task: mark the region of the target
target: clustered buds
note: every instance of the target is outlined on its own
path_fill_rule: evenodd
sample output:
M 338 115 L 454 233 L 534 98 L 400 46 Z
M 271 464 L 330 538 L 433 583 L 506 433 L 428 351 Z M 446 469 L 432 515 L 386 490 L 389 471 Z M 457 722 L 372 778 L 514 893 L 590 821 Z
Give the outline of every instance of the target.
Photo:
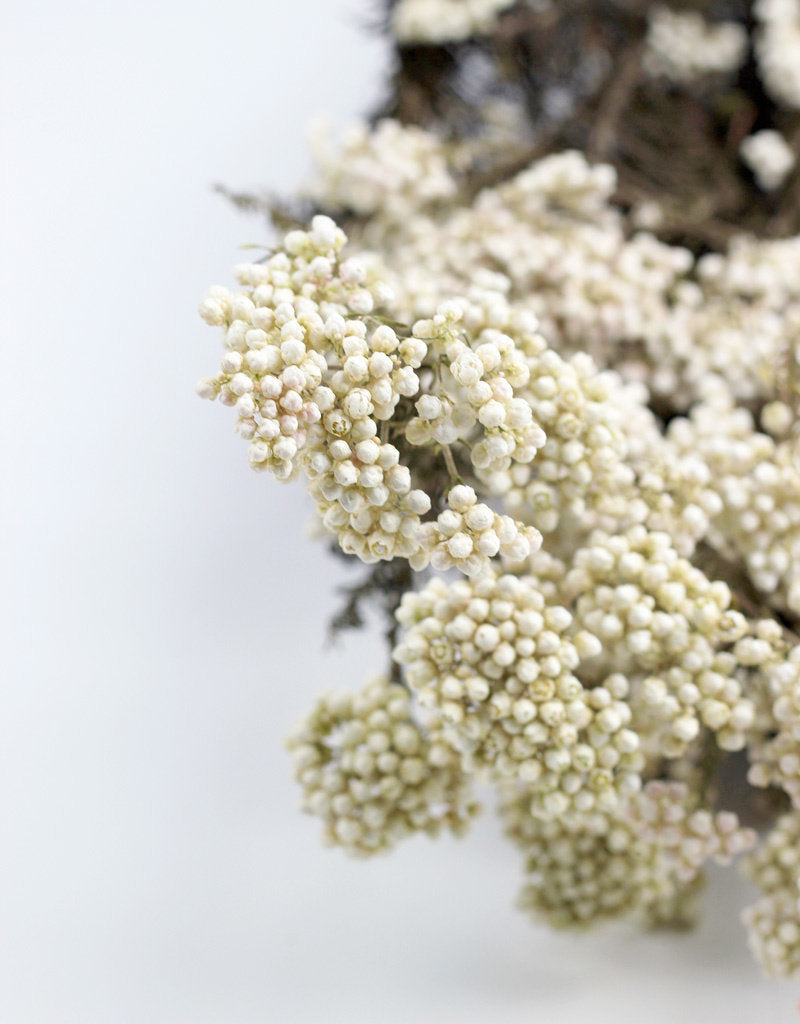
M 709 859 L 724 863 L 755 845 L 755 832 L 741 828 L 734 814 L 691 809 L 692 795 L 684 784 L 653 781 L 614 810 L 588 815 L 575 824 L 558 818 L 541 820 L 528 812 L 529 793 L 519 787 L 506 787 L 501 808 L 508 836 L 524 851 L 527 879 L 520 896 L 520 905 L 557 928 L 584 927 L 601 919 L 635 915 L 652 923 L 663 920 L 667 907 L 674 916 L 682 914 L 687 896 L 691 898 L 705 862 Z
M 468 576 L 478 576 L 486 573 L 490 566 L 490 559 L 499 554 L 509 562 L 523 563 L 541 545 L 541 535 L 535 528 L 522 525 L 509 516 L 497 514 L 490 506 L 478 502 L 474 488 L 464 485 L 458 485 L 449 491 L 447 498 L 449 508 L 440 513 L 435 522 L 424 525 L 419 533 L 423 562 L 440 571 L 456 567 Z M 416 567 L 413 557 L 410 564 Z
M 664 76 L 675 83 L 689 83 L 705 75 L 729 73 L 736 70 L 745 60 L 748 42 L 746 30 L 738 22 L 719 22 L 711 25 L 697 12 L 674 12 L 660 5 L 650 13 L 645 66 L 650 74 Z
M 498 14 L 514 5 L 515 0 L 399 0 L 392 10 L 391 25 L 393 33 L 401 44 L 421 44 L 444 43 L 462 40 L 491 31 Z
M 793 812 L 781 817 L 757 850 L 746 858 L 743 865 L 744 872 L 762 892 L 761 898 L 743 914 L 752 951 L 769 976 L 795 976 L 800 969 L 800 814 Z
M 462 320 L 480 326 L 483 311 L 468 304 L 444 306 L 434 319 L 399 333 L 376 313 L 392 293 L 362 260 L 340 258 L 346 237 L 328 217 L 316 216 L 309 232 L 294 230 L 285 237 L 283 247 L 262 263 L 237 267 L 237 277 L 246 290 L 236 293 L 214 287 L 199 309 L 208 324 L 223 327 L 225 351 L 218 376 L 200 381 L 198 393 L 236 408 L 238 433 L 249 441 L 249 462 L 254 469 L 271 471 L 280 481 L 304 474 L 324 528 L 336 536 L 343 551 L 369 563 L 403 556 L 419 571 L 433 559 L 442 568 L 447 559 L 471 575 L 483 570 L 497 553 L 521 562 L 540 545 L 539 531 L 478 503 L 471 487 L 452 488 L 456 505 L 423 524 L 433 505 L 429 493 L 413 484 L 413 447 L 448 447 L 440 430 L 421 436 L 418 418 L 405 419 L 400 412 L 412 398 L 423 411 L 442 410 L 444 402 L 461 403 L 453 418 L 462 424 L 455 435 L 485 472 L 502 473 L 513 460 L 529 462 L 546 440 L 527 403 L 514 393 L 530 379 L 529 359 L 508 335 L 459 325 Z M 440 329 L 450 341 L 445 368 L 437 362 L 437 339 Z M 436 383 L 438 371 L 452 372 L 456 395 Z
M 303 807 L 324 821 L 327 841 L 364 856 L 389 848 L 400 839 L 417 831 L 436 836 L 444 827 L 460 835 L 478 808 L 470 794 L 469 780 L 461 770 L 459 759 L 447 744 L 415 721 L 408 692 L 402 687 L 377 678 L 359 693 L 330 693 L 320 698 L 310 716 L 295 730 L 289 740 L 297 779 L 303 788 Z
M 464 756 L 466 764 L 498 776 L 518 778 L 529 785 L 539 813 L 551 817 L 616 805 L 619 793 L 637 790 L 642 763 L 637 735 L 631 730 L 626 680 L 618 676 L 587 690 L 575 674 L 582 659 L 600 653 L 600 644 L 590 632 L 573 630 L 573 617 L 564 606 L 548 605 L 532 579 L 507 575 L 448 585 L 435 578 L 421 592 L 404 595 L 397 618 L 408 629 L 394 656 L 405 668 L 405 679 L 423 707 L 436 709 L 443 724 L 443 734 Z

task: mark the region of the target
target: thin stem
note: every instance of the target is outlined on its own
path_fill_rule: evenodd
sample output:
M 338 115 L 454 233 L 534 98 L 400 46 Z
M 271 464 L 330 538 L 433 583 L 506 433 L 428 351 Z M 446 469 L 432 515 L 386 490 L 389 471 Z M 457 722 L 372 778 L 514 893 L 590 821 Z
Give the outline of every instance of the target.
M 458 482 L 460 478 L 451 449 L 448 445 L 442 445 L 441 449 L 446 466 L 452 482 Z

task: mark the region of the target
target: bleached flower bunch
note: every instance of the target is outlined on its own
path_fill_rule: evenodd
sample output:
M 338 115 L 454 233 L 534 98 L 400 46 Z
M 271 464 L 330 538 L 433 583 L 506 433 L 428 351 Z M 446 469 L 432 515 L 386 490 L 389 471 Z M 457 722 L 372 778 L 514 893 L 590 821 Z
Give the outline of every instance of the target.
M 711 25 L 697 12 L 674 12 L 665 7 L 656 7 L 650 15 L 645 66 L 652 75 L 662 74 L 673 82 L 688 83 L 706 74 L 731 72 L 743 63 L 747 50 L 747 32 L 738 22 L 723 22 Z
M 744 860 L 744 871 L 764 895 L 746 912 L 744 918 L 748 928 L 751 949 L 770 976 L 796 975 L 800 968 L 800 916 L 798 912 L 798 878 L 800 874 L 800 815 L 796 810 L 780 817 L 775 826 L 758 849 Z
M 380 210 L 382 221 L 393 219 L 401 223 L 406 217 L 431 204 L 455 197 L 456 185 L 439 140 L 425 131 L 403 126 L 392 120 L 382 120 L 373 131 L 364 123 L 354 123 L 334 144 L 323 124 L 316 125 L 311 136 L 318 177 L 307 189 L 311 197 L 319 206 L 338 216 L 347 212 L 370 216 Z
M 516 0 L 398 0 L 391 15 L 391 27 L 396 38 L 403 43 L 433 43 L 463 40 L 475 35 L 486 34 L 493 26 L 499 13 L 513 6 Z
M 529 794 L 524 787 L 505 786 L 500 807 L 508 835 L 525 853 L 526 880 L 518 903 L 557 928 L 583 927 L 605 919 L 632 915 L 651 925 L 682 925 L 691 920 L 703 863 L 710 859 L 724 864 L 754 844 L 754 832 L 741 828 L 734 814 L 694 809 L 694 797 L 684 783 L 652 781 L 618 808 L 584 816 L 573 823 L 557 816 L 545 820 L 530 813 Z
M 756 52 L 759 64 L 759 70 L 767 89 L 777 102 L 792 108 L 800 108 L 800 66 L 797 59 L 800 48 L 800 0 L 755 0 L 754 13 L 760 25 L 756 41 Z
M 619 196 L 616 168 L 574 149 L 551 153 L 485 178 L 493 145 L 379 117 L 321 148 L 309 195 L 320 212 L 286 234 L 262 261 L 236 267 L 237 288 L 212 288 L 199 312 L 223 337 L 220 370 L 199 383 L 200 395 L 232 407 L 251 467 L 285 481 L 303 480 L 330 544 L 369 566 L 365 587 L 393 612 L 391 672 L 356 692 L 326 694 L 289 740 L 305 809 L 322 819 L 326 840 L 360 855 L 376 854 L 415 832 L 464 831 L 476 809 L 474 784 L 495 788 L 508 835 L 524 854 L 521 905 L 560 928 L 628 915 L 650 924 L 687 923 L 694 911 L 706 861 L 727 862 L 758 842 L 741 813 L 762 795 L 766 834 L 744 866 L 764 895 L 745 916 L 754 952 L 769 974 L 800 973 L 800 239 L 734 232 L 725 246 L 689 246 L 658 236 L 663 210 Z M 652 5 L 639 28 L 645 71 L 702 97 L 710 79 L 734 75 L 752 45 L 764 87 L 783 108 L 800 107 L 793 82 L 800 64 L 800 0 L 757 0 L 755 28 Z M 480 0 L 400 0 L 390 8 L 390 24 L 401 47 L 478 38 L 513 16 L 549 26 L 554 5 Z M 779 189 L 797 155 L 778 131 L 744 124 L 730 159 L 749 165 L 762 192 Z M 747 798 L 730 797 L 719 779 L 742 762 Z
M 437 738 L 436 726 L 425 731 L 413 717 L 407 689 L 377 678 L 357 694 L 342 692 L 323 695 L 312 714 L 289 739 L 298 779 L 304 789 L 304 808 L 325 821 L 327 841 L 364 856 L 389 847 L 400 839 L 418 830 L 434 836 L 444 827 L 460 835 L 478 807 L 470 796 L 469 780 L 461 769 L 458 757 L 449 745 Z
M 764 129 L 746 138 L 740 146 L 740 153 L 743 161 L 749 166 L 761 188 L 768 193 L 780 187 L 795 164 L 795 155 L 785 139 L 779 132 L 771 129 Z
M 250 465 L 286 481 L 304 474 L 324 527 L 336 536 L 343 551 L 369 562 L 405 557 L 417 571 L 434 562 L 440 569 L 456 564 L 471 576 L 484 570 L 498 552 L 519 563 L 538 547 L 542 539 L 536 528 L 495 513 L 468 487 L 460 487 L 449 445 L 458 441 L 474 471 L 483 477 L 502 476 L 513 463 L 528 464 L 546 439 L 523 398 L 519 396 L 545 346 L 526 323 L 518 328 L 518 346 L 510 335 L 483 326 L 488 310 L 470 302 L 444 304 L 433 319 L 419 321 L 400 335 L 380 317 L 392 294 L 383 282 L 370 276 L 367 262 L 339 258 L 347 238 L 328 217 L 316 216 L 309 232 L 290 231 L 281 249 L 262 264 L 239 266 L 237 276 L 246 289 L 235 294 L 215 287 L 199 310 L 207 323 L 223 327 L 225 351 L 218 376 L 200 382 L 200 395 L 236 407 L 238 433 L 248 441 Z M 434 520 L 421 523 L 432 504 L 430 494 L 413 484 L 411 451 L 416 447 L 440 450 L 453 468 L 447 508 Z M 441 430 L 425 426 L 445 416 Z M 487 295 L 490 316 L 494 297 Z

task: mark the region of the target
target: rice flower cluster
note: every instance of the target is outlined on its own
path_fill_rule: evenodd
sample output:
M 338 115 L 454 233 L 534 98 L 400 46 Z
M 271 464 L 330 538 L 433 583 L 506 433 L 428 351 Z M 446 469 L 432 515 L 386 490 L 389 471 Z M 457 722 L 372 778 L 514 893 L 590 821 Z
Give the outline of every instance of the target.
M 523 854 L 522 906 L 557 927 L 582 927 L 623 916 L 649 924 L 684 924 L 696 913 L 705 864 L 746 854 L 743 869 L 762 895 L 744 915 L 751 946 L 766 973 L 800 975 L 800 236 L 763 239 L 742 231 L 725 246 L 690 249 L 659 236 L 660 209 L 618 199 L 615 169 L 574 150 L 554 152 L 470 191 L 496 153 L 496 140 L 443 134 L 384 118 L 346 130 L 339 143 L 317 143 L 318 167 L 306 194 L 322 213 L 284 235 L 262 260 L 237 266 L 235 288 L 212 287 L 199 312 L 223 337 L 219 371 L 198 384 L 199 394 L 231 408 L 251 468 L 281 481 L 305 483 L 322 536 L 366 567 L 362 591 L 390 610 L 391 673 L 358 690 L 323 695 L 289 741 L 304 809 L 321 820 L 326 841 L 360 857 L 380 853 L 417 834 L 464 833 L 476 809 L 473 784 L 495 788 L 506 832 Z M 800 106 L 800 0 L 756 0 L 753 25 L 649 6 L 641 40 L 646 71 L 697 97 L 714 81 L 734 82 L 750 45 L 754 73 L 775 106 L 773 124 L 744 125 L 732 148 L 740 173 L 772 203 L 794 178 L 795 142 L 784 129 Z M 453 54 L 498 28 L 554 10 L 547 0 L 397 0 L 388 17 L 401 54 L 447 43 Z M 761 842 L 726 803 L 725 773 L 738 772 L 747 798 L 766 815 Z

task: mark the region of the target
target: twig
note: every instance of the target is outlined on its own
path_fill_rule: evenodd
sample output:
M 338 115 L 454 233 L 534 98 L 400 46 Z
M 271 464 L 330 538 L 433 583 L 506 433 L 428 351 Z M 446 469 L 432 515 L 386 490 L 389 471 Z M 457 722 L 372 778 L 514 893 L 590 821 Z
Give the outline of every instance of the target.
M 619 133 L 618 128 L 619 122 L 641 77 L 641 66 L 644 44 L 638 40 L 621 55 L 617 71 L 599 104 L 595 122 L 590 132 L 587 147 L 587 153 L 591 158 L 600 159 L 607 157 L 613 148 Z
M 442 445 L 441 449 L 444 460 L 446 466 L 452 482 L 457 482 L 460 478 L 453 456 L 451 449 L 448 445 Z

